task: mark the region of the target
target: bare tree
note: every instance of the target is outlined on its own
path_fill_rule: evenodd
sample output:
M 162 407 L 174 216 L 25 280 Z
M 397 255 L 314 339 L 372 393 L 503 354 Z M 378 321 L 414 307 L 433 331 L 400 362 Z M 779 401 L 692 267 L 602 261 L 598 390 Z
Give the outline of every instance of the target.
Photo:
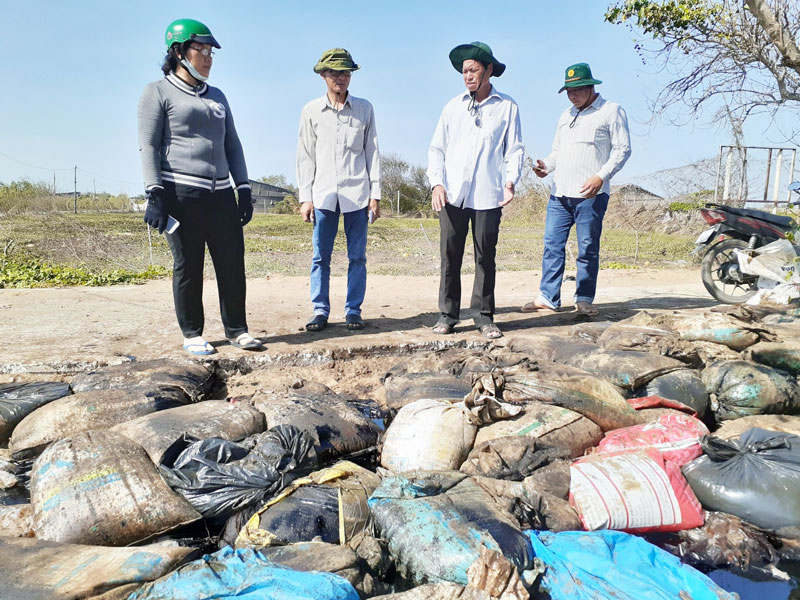
M 396 197 L 397 193 L 406 182 L 406 175 L 409 169 L 409 163 L 404 160 L 398 155 L 389 153 L 381 156 L 381 189 L 382 197 L 391 204 Z
M 714 119 L 728 118 L 741 125 L 750 116 L 759 112 L 775 113 L 780 107 L 800 112 L 800 50 L 796 42 L 800 28 L 800 3 L 795 0 L 619 0 L 607 8 L 606 21 L 617 24 L 624 23 L 648 37 L 652 41 L 636 45 L 644 60 L 662 68 L 674 78 L 652 101 L 653 115 L 667 113 L 674 122 L 682 123 L 687 114 L 679 109 L 681 105 L 689 109 L 689 116 L 694 117 L 704 108 L 715 105 Z M 798 136 L 800 129 L 784 132 L 788 139 Z

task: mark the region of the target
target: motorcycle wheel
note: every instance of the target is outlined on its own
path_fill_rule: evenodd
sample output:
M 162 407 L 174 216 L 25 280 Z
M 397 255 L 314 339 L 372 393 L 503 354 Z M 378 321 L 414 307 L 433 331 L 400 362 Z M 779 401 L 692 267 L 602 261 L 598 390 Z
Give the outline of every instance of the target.
M 701 278 L 706 289 L 714 298 L 723 303 L 737 304 L 745 301 L 757 293 L 757 277 L 745 274 L 740 271 L 734 250 L 748 248 L 748 243 L 737 239 L 727 239 L 712 246 L 704 256 L 701 265 Z

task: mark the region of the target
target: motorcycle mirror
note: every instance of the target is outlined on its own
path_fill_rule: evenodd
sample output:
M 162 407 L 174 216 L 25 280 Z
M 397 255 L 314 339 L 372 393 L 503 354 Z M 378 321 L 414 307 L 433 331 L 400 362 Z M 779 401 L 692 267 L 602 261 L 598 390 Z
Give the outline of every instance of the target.
M 788 189 L 788 190 L 793 191 L 800 191 L 800 181 L 796 181 L 789 184 Z

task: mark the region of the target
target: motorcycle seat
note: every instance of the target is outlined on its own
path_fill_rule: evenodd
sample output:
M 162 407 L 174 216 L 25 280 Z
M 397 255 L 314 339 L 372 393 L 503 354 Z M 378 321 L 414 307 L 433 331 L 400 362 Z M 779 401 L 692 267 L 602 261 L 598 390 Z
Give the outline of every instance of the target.
M 754 209 L 743 209 L 719 204 L 709 203 L 707 207 L 728 212 L 735 215 L 753 218 L 767 222 L 781 227 L 785 229 L 790 229 L 796 227 L 795 221 L 790 216 L 774 215 L 765 211 Z

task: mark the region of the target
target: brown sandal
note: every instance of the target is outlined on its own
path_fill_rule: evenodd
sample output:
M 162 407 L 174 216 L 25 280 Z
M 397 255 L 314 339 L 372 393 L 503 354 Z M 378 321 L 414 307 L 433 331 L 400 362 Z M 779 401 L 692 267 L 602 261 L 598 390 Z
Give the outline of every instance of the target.
M 446 323 L 437 323 L 432 329 L 433 333 L 444 335 L 454 334 L 454 326 Z
M 479 327 L 479 330 L 484 337 L 491 340 L 496 339 L 503 337 L 503 334 L 496 324 L 492 322 L 483 325 Z
M 542 296 L 537 296 L 535 299 L 525 304 L 521 307 L 520 312 L 527 313 L 531 313 L 541 311 L 552 312 L 556 312 L 557 309 L 549 305 L 544 302 Z

